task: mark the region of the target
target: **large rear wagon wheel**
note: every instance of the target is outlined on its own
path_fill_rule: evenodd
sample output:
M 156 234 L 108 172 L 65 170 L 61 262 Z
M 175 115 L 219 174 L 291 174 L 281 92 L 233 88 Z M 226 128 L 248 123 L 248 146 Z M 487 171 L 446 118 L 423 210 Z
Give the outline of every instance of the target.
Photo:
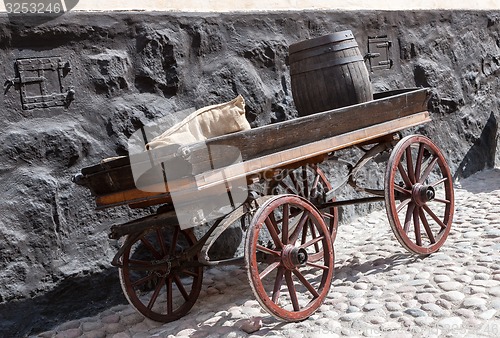
M 394 148 L 389 159 L 385 176 L 385 202 L 387 215 L 392 229 L 396 237 L 403 247 L 413 253 L 425 255 L 435 252 L 443 245 L 451 229 L 454 209 L 454 195 L 452 178 L 449 168 L 441 151 L 427 137 L 419 135 L 410 135 L 399 141 Z
M 275 317 L 289 321 L 300 321 L 306 319 L 319 308 L 329 292 L 334 269 L 334 254 L 330 236 L 322 217 L 314 206 L 303 198 L 293 195 L 279 195 L 271 198 L 258 209 L 247 232 L 245 247 L 245 255 L 249 280 L 253 291 L 257 299 L 263 308 Z M 318 236 L 314 238 L 309 237 L 304 244 L 301 240 L 303 233 L 308 231 L 306 225 L 309 221 L 312 225 Z M 322 256 L 320 260 L 311 261 L 311 254 L 318 253 L 313 249 L 316 242 L 328 250 L 321 250 Z
M 129 303 L 139 312 L 146 317 L 159 322 L 171 322 L 184 316 L 191 309 L 199 295 L 201 289 L 203 276 L 203 267 L 194 265 L 189 268 L 189 263 L 198 261 L 196 256 L 187 261 L 179 266 L 173 267 L 172 262 L 197 241 L 191 230 L 182 230 L 178 226 L 153 230 L 142 235 L 126 248 L 123 257 L 123 266 L 118 270 L 122 289 Z

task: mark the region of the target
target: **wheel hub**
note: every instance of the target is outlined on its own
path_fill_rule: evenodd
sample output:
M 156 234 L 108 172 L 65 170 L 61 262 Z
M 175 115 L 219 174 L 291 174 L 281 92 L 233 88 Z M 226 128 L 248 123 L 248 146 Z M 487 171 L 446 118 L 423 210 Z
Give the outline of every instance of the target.
M 412 191 L 412 197 L 416 204 L 420 206 L 425 204 L 430 201 L 432 201 L 435 197 L 435 190 L 432 186 L 424 185 L 418 183 L 413 186 Z
M 161 265 L 165 264 L 166 265 L 165 270 L 155 270 L 154 272 L 159 278 L 163 278 L 169 275 L 171 271 L 171 261 L 169 256 L 167 256 L 167 257 L 161 260 L 153 260 L 152 263 L 154 265 Z
M 296 247 L 292 245 L 288 245 L 283 249 L 282 256 L 282 263 L 287 269 L 292 270 L 300 266 L 305 265 L 308 260 L 308 256 L 307 252 L 304 248 Z

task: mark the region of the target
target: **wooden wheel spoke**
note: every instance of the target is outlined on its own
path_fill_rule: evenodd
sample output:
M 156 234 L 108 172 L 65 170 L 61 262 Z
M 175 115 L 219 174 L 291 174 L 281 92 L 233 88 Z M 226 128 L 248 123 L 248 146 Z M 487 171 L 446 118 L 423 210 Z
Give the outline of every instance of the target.
M 148 275 L 132 283 L 131 284 L 133 288 L 135 288 L 144 284 L 153 279 L 155 275 L 151 274 L 148 274 Z
M 334 215 L 330 213 L 325 212 L 321 212 L 321 214 L 324 218 L 328 218 L 333 219 L 334 217 Z
M 128 262 L 129 265 L 132 266 L 151 266 L 151 262 L 147 261 L 138 260 L 134 259 L 129 259 Z
M 156 302 L 156 299 L 157 301 L 159 295 L 162 288 L 165 283 L 166 277 L 162 277 L 160 281 L 156 286 L 152 296 L 147 306 L 148 310 L 152 310 L 152 308 Z
M 177 275 L 174 275 L 173 277 L 176 285 L 182 295 L 186 301 L 189 300 L 189 296 L 185 288 L 180 279 Z
M 412 187 L 412 184 L 401 162 L 399 162 L 398 165 L 398 169 L 406 187 Z
M 403 188 L 396 184 L 394 184 L 394 190 L 404 194 L 407 195 L 411 195 L 411 191 Z
M 173 312 L 173 294 L 172 281 L 169 277 L 166 284 L 167 290 L 167 313 L 170 314 Z
M 292 211 L 296 208 L 290 208 L 290 217 L 291 221 L 289 223 L 288 232 L 289 234 L 293 234 L 300 220 L 301 219 L 298 217 L 296 216 L 301 215 L 302 218 L 303 210 L 300 210 L 300 212 L 294 212 Z
M 288 204 L 284 204 L 283 207 L 283 213 L 282 232 L 282 241 L 283 245 L 287 245 L 289 240 L 288 233 L 289 235 L 289 223 L 290 205 Z
M 423 205 L 424 210 L 439 224 L 442 229 L 444 229 L 448 226 L 444 224 L 443 221 L 441 221 L 429 207 L 428 205 Z
M 422 175 L 419 180 L 419 184 L 420 182 L 421 184 L 427 179 L 431 172 L 434 168 L 439 158 L 438 156 L 434 154 L 432 159 L 429 164 L 424 171 Z
M 406 206 L 412 201 L 411 198 L 409 198 L 405 200 L 396 207 L 396 210 L 398 213 Z
M 448 179 L 449 178 L 445 177 L 441 179 L 430 185 L 433 187 L 435 187 L 442 183 L 446 182 Z
M 278 267 L 280 266 L 280 262 L 274 262 L 265 268 L 259 275 L 259 276 L 261 280 L 263 279 L 270 273 Z
M 195 278 L 199 276 L 199 274 L 195 272 L 185 269 L 184 269 L 182 270 L 181 271 L 181 272 L 189 276 L 194 277 L 195 277 Z
M 327 270 L 329 269 L 328 266 L 321 265 L 313 263 L 308 261 L 306 264 L 308 266 L 323 270 Z
M 280 256 L 280 252 L 272 250 L 273 249 L 267 248 L 259 244 L 257 244 L 256 247 L 257 250 L 271 255 L 279 257 Z
M 178 238 L 179 238 L 180 228 L 181 227 L 177 226 L 174 228 L 174 232 L 172 237 L 171 246 L 169 251 L 169 255 L 171 256 L 174 255 L 177 244 Z
M 413 162 L 411 150 L 411 146 L 407 147 L 405 151 L 406 155 L 406 159 L 408 176 L 413 185 L 415 182 L 416 184 L 415 175 L 415 171 L 413 166 Z
M 302 169 L 302 174 L 303 192 L 303 197 L 306 197 L 304 198 L 309 199 L 310 196 L 309 191 L 308 172 L 307 166 L 303 166 Z
M 306 279 L 298 269 L 294 269 L 293 272 L 294 274 L 300 281 L 309 291 L 313 296 L 315 298 L 319 297 L 319 293 L 317 291 Z
M 311 228 L 310 226 L 311 231 L 311 235 L 314 240 L 315 238 L 316 240 L 317 236 L 315 229 L 314 224 L 313 225 L 311 221 Z M 318 243 L 317 242 L 313 245 L 315 245 L 315 249 L 317 253 L 318 252 L 320 251 L 320 247 Z
M 413 215 L 413 211 L 415 207 L 415 203 L 411 202 L 408 207 L 404 223 L 404 227 L 403 229 L 406 234 L 410 231 L 409 230 L 410 225 Z
M 277 303 L 280 295 L 282 283 L 283 282 L 284 272 L 285 271 L 284 267 L 280 266 L 278 269 L 277 274 L 275 280 L 272 297 L 272 301 L 275 303 Z
M 413 218 L 415 237 L 416 243 L 418 246 L 422 246 L 422 242 L 420 228 L 419 215 L 419 211 L 420 207 L 416 206 L 413 211 Z
M 295 194 L 297 193 L 293 191 L 289 186 L 289 185 L 282 180 L 277 183 L 283 188 L 285 189 L 287 193 L 294 194 Z
M 161 255 L 164 256 L 167 254 L 167 250 L 165 245 L 165 241 L 162 232 L 163 231 L 159 228 L 160 229 L 156 229 L 156 234 L 158 242 L 160 246 L 161 251 Z
M 156 259 L 160 259 L 163 257 L 161 253 L 159 253 L 149 240 L 147 240 L 143 235 L 140 240 L 144 245 L 153 255 Z
M 425 148 L 423 143 L 420 143 L 419 147 L 418 156 L 417 154 L 415 173 L 415 178 L 416 182 L 418 182 L 420 177 L 421 171 L 421 167 L 423 159 L 424 152 Z
M 271 212 L 268 216 L 268 217 L 271 221 L 272 223 L 277 225 L 278 224 L 282 222 L 283 221 L 282 219 L 276 220 L 275 216 L 273 212 Z M 277 227 L 278 234 L 280 233 L 280 229 L 278 228 Z
M 310 221 L 308 220 L 302 232 L 301 240 L 300 244 L 302 245 L 303 244 L 307 241 L 307 237 L 311 224 L 310 226 Z
M 269 233 L 275 244 L 277 249 L 281 250 L 283 247 L 283 245 L 279 237 L 279 235 L 277 229 L 276 223 L 272 222 L 270 218 L 268 216 L 265 221 L 265 223 L 269 232 Z
M 323 240 L 324 238 L 324 236 L 320 236 L 318 237 L 313 239 L 309 241 L 304 244 L 301 245 L 300 248 L 304 248 L 304 249 Z
M 289 240 L 289 244 L 295 244 L 301 232 L 307 234 L 306 230 L 303 231 L 304 227 L 304 225 L 309 218 L 310 215 L 308 211 L 304 210 L 303 214 L 300 219 L 297 225 L 297 226 L 291 235 Z
M 293 171 L 290 171 L 289 173 L 289 177 L 291 181 L 293 186 L 295 189 L 297 194 L 300 195 L 301 195 L 301 191 L 300 186 L 295 175 Z
M 321 177 L 319 173 L 316 173 L 314 178 L 313 183 L 311 187 L 311 194 L 315 193 L 317 190 L 318 184 Z
M 431 201 L 433 201 L 446 204 L 450 204 L 451 202 L 448 200 L 437 198 L 435 198 Z
M 436 242 L 436 241 L 433 234 L 429 224 L 422 209 L 420 208 L 419 212 L 419 216 L 421 220 L 427 235 L 431 244 L 437 243 Z
M 300 306 L 299 305 L 296 291 L 295 286 L 293 282 L 292 275 L 291 271 L 286 271 L 285 274 L 285 278 L 290 296 L 292 303 L 294 311 L 298 311 L 300 310 Z

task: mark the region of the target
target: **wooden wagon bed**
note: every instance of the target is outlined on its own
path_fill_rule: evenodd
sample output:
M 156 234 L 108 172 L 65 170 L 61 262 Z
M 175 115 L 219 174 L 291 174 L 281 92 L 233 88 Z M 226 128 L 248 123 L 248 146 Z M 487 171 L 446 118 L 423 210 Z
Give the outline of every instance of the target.
M 404 129 L 431 121 L 426 107 L 430 96 L 429 89 L 404 89 L 375 94 L 373 101 L 332 110 L 210 139 L 205 142 L 179 147 L 164 147 L 133 156 L 135 162 L 149 162 L 152 158 L 157 163 L 163 162 L 168 166 L 171 161 L 188 161 L 192 175 L 164 183 L 155 190 L 154 182 L 146 189 L 140 190 L 136 188 L 133 176 L 129 157 L 123 157 L 82 169 L 77 183 L 84 185 L 90 189 L 95 198 L 98 209 L 128 204 L 132 208 L 170 202 L 170 193 L 174 191 L 201 191 L 212 186 L 235 179 L 255 175 L 274 168 L 297 167 L 306 161 L 310 163 L 317 157 L 320 163 L 327 153 L 354 145 L 375 142 L 379 139 Z M 237 149 L 242 161 L 234 164 L 234 158 L 228 155 L 227 150 L 230 146 Z M 210 159 L 205 155 L 210 148 Z M 214 170 L 213 163 L 219 163 L 218 167 Z M 150 190 L 165 191 L 161 193 Z

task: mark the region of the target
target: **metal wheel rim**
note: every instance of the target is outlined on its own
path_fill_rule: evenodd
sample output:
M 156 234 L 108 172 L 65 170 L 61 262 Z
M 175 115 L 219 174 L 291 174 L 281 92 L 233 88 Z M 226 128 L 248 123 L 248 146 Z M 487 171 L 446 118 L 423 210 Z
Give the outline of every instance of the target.
M 387 166 L 385 178 L 385 201 L 387 215 L 392 229 L 396 237 L 403 247 L 413 253 L 425 255 L 435 252 L 443 245 L 451 229 L 454 207 L 454 197 L 452 176 L 443 154 L 427 137 L 419 135 L 410 135 L 400 140 L 391 153 Z M 434 190 L 439 189 L 443 195 L 428 201 L 419 194 L 418 188 Z M 396 177 L 402 178 L 403 183 L 396 183 Z M 406 210 L 404 218 L 400 217 L 402 210 Z M 431 178 L 431 174 L 436 174 L 436 178 Z M 444 207 L 443 211 L 436 212 Z M 410 161 L 413 165 L 408 166 Z

